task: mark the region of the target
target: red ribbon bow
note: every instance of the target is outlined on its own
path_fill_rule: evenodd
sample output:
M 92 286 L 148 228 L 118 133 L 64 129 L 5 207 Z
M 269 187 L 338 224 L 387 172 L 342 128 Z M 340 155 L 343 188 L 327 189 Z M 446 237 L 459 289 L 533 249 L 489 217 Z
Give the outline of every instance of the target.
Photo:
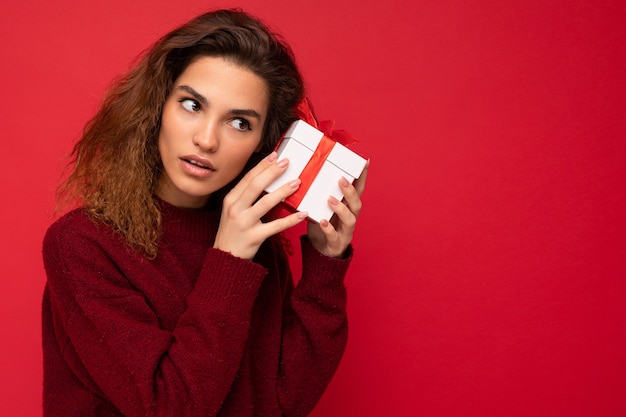
M 334 130 L 335 120 L 326 120 L 318 123 L 313 113 L 309 99 L 306 97 L 297 105 L 296 110 L 297 116 L 304 121 L 324 133 L 324 135 L 345 146 L 358 141 L 356 138 L 344 130 Z

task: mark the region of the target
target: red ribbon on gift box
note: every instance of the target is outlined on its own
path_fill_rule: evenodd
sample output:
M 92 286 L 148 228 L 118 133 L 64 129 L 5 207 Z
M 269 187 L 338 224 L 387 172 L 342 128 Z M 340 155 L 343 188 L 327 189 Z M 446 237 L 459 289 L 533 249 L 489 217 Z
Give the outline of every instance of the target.
M 313 154 L 302 172 L 300 176 L 301 184 L 297 191 L 284 201 L 296 209 L 306 194 L 330 153 L 337 142 L 345 146 L 358 140 L 344 130 L 334 130 L 334 120 L 329 120 L 318 122 L 313 114 L 309 100 L 305 97 L 296 108 L 296 112 L 299 118 L 319 130 L 324 134 Z
M 354 136 L 350 135 L 347 131 L 341 130 L 334 130 L 335 120 L 326 120 L 318 123 L 313 113 L 309 99 L 305 97 L 296 107 L 296 113 L 298 117 L 324 133 L 324 135 L 345 146 L 358 141 Z

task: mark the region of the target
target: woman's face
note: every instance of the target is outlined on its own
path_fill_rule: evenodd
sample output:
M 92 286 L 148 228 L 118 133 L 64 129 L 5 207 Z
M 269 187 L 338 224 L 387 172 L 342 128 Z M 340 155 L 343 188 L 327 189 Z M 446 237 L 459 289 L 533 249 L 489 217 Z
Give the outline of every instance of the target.
M 265 81 L 245 68 L 219 57 L 200 57 L 192 62 L 175 82 L 172 90 L 164 105 L 158 143 L 159 150 L 164 169 L 157 190 L 157 195 L 165 201 L 176 206 L 188 208 L 198 208 L 204 206 L 211 194 L 228 184 L 241 172 L 252 153 L 260 147 L 262 133 L 267 113 L 269 99 Z

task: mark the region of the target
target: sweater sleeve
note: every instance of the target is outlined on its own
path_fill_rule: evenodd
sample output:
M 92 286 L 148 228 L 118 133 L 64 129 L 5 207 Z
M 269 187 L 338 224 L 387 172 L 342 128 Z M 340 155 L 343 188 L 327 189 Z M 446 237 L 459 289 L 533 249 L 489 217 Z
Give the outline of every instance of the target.
M 344 259 L 329 258 L 318 252 L 304 236 L 301 240 L 303 266 L 301 279 L 294 289 L 292 279 L 288 279 L 284 310 L 283 338 L 278 383 L 279 400 L 285 416 L 304 416 L 309 414 L 319 400 L 339 365 L 347 342 L 346 289 L 343 281 L 352 257 L 352 247 L 348 248 Z
M 255 297 L 267 271 L 257 264 L 237 258 L 215 249 L 209 249 L 197 283 L 186 301 L 186 308 L 172 331 L 166 331 L 142 293 L 129 282 L 96 236 L 82 234 L 78 231 L 53 225 L 45 236 L 43 252 L 56 339 L 65 361 L 83 385 L 112 402 L 125 416 L 213 416 L 217 414 L 235 377 L 243 352 Z

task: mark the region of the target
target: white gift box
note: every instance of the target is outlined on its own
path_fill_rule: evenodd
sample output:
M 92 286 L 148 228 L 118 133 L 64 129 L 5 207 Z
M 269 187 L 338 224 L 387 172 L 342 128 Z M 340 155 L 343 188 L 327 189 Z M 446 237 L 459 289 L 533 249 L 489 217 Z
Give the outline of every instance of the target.
M 333 196 L 340 201 L 344 198 L 338 183 L 342 176 L 351 183 L 360 176 L 365 167 L 367 161 L 349 149 L 324 135 L 324 133 L 302 120 L 294 122 L 286 132 L 277 149 L 278 160 L 288 158 L 289 164 L 285 172 L 264 190 L 268 192 L 272 192 L 287 182 L 299 177 L 303 181 L 296 193 L 283 202 L 297 211 L 306 212 L 311 220 L 319 222 L 323 219 L 329 220 L 334 214 L 328 204 L 329 197 Z

